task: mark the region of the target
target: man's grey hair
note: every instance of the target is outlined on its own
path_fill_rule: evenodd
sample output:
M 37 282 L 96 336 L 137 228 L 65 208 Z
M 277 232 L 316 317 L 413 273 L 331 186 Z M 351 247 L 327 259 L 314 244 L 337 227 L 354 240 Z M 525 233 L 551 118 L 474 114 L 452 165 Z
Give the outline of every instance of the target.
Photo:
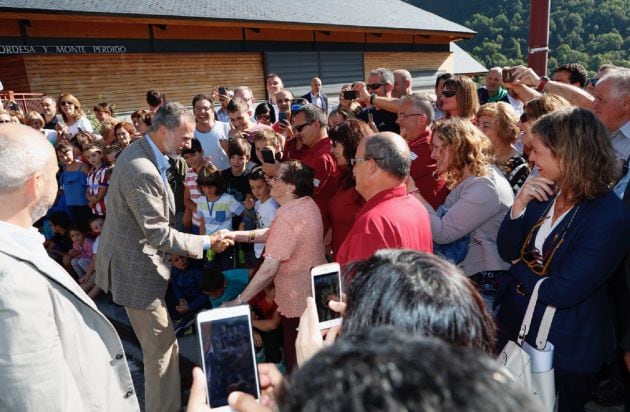
M 401 105 L 411 101 L 415 113 L 421 113 L 426 115 L 428 120 L 429 125 L 433 121 L 434 115 L 433 105 L 430 99 L 426 95 L 418 93 L 415 93 L 410 95 L 403 98 L 401 102 Z
M 373 159 L 379 167 L 391 175 L 399 178 L 402 180 L 409 176 L 411 164 L 409 148 L 404 139 L 398 134 L 391 132 L 381 132 L 373 135 L 367 138 L 365 149 L 365 159 Z
M 320 128 L 326 128 L 328 124 L 327 114 L 320 108 L 313 104 L 306 104 L 299 109 L 294 112 L 292 116 L 294 118 L 300 113 L 304 113 L 306 122 L 320 121 Z
M 599 82 L 605 81 L 609 81 L 612 83 L 612 87 L 609 89 L 612 91 L 615 98 L 622 98 L 626 96 L 630 95 L 630 69 L 618 67 L 610 70 L 606 72 L 606 74 L 599 79 Z
M 22 187 L 34 173 L 44 170 L 54 154 L 52 150 L 46 150 L 50 144 L 43 138 L 38 138 L 32 135 L 33 129 L 22 125 L 0 125 L 0 193 L 10 193 Z M 19 133 L 23 134 L 18 138 L 8 136 L 9 131 L 16 131 Z
M 151 122 L 150 132 L 155 132 L 162 126 L 163 126 L 170 130 L 180 127 L 184 119 L 188 120 L 193 123 L 196 121 L 192 112 L 179 102 L 168 102 L 160 106 Z
M 392 85 L 394 84 L 394 76 L 392 71 L 386 68 L 376 68 L 370 72 L 370 75 L 378 75 L 379 77 L 379 82 L 382 83 L 386 83 Z

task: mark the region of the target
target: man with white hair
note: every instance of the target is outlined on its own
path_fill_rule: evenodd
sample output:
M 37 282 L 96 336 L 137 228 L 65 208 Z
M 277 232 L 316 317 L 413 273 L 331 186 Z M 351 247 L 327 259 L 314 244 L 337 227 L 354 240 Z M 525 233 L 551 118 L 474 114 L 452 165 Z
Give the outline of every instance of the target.
M 502 101 L 508 103 L 510 103 L 508 99 L 508 91 L 502 85 L 502 69 L 499 67 L 494 67 L 490 69 L 485 78 L 485 86 L 481 87 L 477 90 L 480 105 L 490 102 L 497 102 Z
M 139 406 L 121 342 L 113 326 L 66 271 L 48 256 L 43 244 L 44 238 L 32 226 L 34 222 L 43 217 L 56 198 L 57 188 L 55 177 L 58 167 L 54 149 L 40 133 L 24 125 L 0 125 L 0 366 L 0 410 L 40 410 L 63 411 L 107 410 L 116 411 L 139 411 Z
M 394 83 L 391 95 L 394 98 L 399 98 L 407 96 L 412 94 L 412 77 L 409 71 L 402 69 L 398 69 L 393 72 L 394 78 Z

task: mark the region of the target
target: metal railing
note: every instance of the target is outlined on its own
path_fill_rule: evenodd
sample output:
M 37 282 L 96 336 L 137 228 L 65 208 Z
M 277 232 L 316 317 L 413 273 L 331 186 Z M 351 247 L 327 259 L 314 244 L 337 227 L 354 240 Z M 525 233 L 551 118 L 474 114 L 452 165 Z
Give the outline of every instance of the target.
M 41 98 L 45 94 L 41 93 L 20 93 L 12 91 L 8 91 L 0 94 L 0 101 L 5 110 L 10 110 L 9 104 L 12 102 L 16 103 L 21 109 L 25 115 L 31 111 L 35 111 L 39 113 L 42 111 Z

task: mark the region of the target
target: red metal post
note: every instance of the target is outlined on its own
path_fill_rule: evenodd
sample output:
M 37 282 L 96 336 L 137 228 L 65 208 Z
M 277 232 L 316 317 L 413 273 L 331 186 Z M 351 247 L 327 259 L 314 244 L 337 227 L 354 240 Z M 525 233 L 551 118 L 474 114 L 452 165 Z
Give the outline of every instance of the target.
M 547 74 L 547 60 L 548 56 L 550 4 L 551 0 L 531 0 L 529 38 L 528 66 L 534 70 L 538 75 L 543 76 Z

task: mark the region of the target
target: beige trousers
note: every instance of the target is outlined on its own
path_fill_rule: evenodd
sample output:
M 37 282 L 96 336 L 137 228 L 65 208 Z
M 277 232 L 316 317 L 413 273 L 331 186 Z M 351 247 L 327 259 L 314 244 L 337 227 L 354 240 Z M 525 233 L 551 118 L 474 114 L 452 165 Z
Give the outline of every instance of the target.
M 179 349 L 172 322 L 168 313 L 163 299 L 160 306 L 153 310 L 141 310 L 125 307 L 126 312 L 136 335 L 140 343 L 143 355 L 145 386 L 145 412 L 172 412 L 179 411 L 181 407 L 181 397 L 179 363 Z

